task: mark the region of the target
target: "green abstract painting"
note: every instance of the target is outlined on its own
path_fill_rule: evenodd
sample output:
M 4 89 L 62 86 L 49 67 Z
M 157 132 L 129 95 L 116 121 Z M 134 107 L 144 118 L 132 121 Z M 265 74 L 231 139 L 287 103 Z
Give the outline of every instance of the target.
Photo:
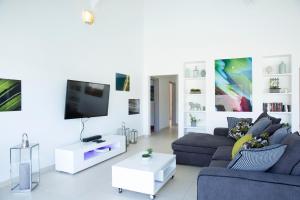
M 215 105 L 217 111 L 242 112 L 252 112 L 252 58 L 248 57 L 246 58 L 226 59 L 216 60 L 215 63 Z
M 20 111 L 21 109 L 21 80 L 1 79 L 0 80 L 0 112 L 7 111 Z

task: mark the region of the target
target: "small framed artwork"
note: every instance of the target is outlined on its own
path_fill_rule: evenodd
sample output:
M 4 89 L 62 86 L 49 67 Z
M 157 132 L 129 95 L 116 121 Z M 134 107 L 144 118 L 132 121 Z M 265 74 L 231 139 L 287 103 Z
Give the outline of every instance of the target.
M 129 99 L 128 104 L 128 114 L 131 115 L 140 114 L 140 99 Z
M 117 73 L 116 74 L 116 90 L 119 91 L 130 91 L 130 76 L 128 75 Z
M 0 79 L 0 112 L 11 111 L 21 111 L 21 80 L 5 79 Z

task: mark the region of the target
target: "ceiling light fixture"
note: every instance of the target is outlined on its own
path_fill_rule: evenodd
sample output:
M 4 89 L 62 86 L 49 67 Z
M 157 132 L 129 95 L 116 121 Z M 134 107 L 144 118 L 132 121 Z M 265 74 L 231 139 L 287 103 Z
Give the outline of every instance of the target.
M 82 21 L 87 24 L 92 25 L 94 22 L 95 18 L 93 13 L 89 10 L 83 10 L 82 13 Z

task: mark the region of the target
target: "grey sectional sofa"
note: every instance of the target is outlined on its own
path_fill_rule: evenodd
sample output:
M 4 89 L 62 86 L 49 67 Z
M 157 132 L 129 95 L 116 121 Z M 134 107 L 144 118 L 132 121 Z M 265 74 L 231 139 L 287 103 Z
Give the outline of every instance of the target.
M 236 141 L 231 138 L 227 137 L 228 133 L 228 128 L 216 128 L 214 131 L 214 135 L 201 133 L 191 133 L 180 138 L 172 143 L 173 152 L 176 156 L 177 163 L 180 164 L 193 165 L 203 167 L 207 166 L 216 167 L 222 167 L 227 166 L 231 159 L 231 151 L 233 146 Z
M 291 137 L 284 142 L 288 146 L 286 151 L 288 155 L 282 155 L 283 160 L 279 160 L 280 166 L 276 166 L 277 164 L 267 172 L 238 171 L 226 168 L 231 159 L 231 155 L 232 147 L 235 141 L 227 137 L 228 129 L 224 128 L 215 128 L 214 135 L 194 133 L 189 134 L 173 142 L 172 146 L 174 154 L 176 154 L 178 164 L 194 165 L 203 167 L 199 174 L 197 184 L 197 200 L 256 200 L 300 200 L 300 137 L 298 133 L 291 134 Z M 277 170 L 283 172 L 282 174 L 273 172 Z

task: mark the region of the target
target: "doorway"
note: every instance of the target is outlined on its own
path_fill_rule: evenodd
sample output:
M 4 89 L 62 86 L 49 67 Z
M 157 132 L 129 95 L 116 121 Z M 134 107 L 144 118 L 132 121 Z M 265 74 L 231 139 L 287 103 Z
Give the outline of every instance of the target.
M 176 107 L 177 109 L 176 102 L 177 102 L 176 99 L 176 83 L 171 81 L 169 83 L 169 127 L 172 127 L 177 125 L 177 114 L 176 114 L 177 112 Z
M 151 121 L 150 125 L 151 133 L 158 133 L 165 129 L 173 127 L 177 125 L 177 101 L 178 97 L 177 93 L 178 75 L 163 75 L 159 76 L 150 76 L 150 117 Z

